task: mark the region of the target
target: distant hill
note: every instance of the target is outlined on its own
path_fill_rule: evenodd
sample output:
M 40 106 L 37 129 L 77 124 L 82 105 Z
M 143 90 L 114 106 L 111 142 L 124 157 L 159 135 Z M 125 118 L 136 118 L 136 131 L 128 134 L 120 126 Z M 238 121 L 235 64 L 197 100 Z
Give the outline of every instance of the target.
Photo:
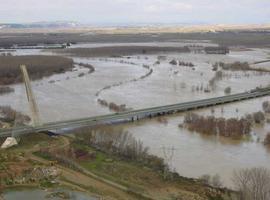
M 38 28 L 70 28 L 79 27 L 80 25 L 78 23 L 74 22 L 66 22 L 58 21 L 56 22 L 44 22 L 26 23 L 16 23 L 4 24 L 0 24 L 0 29 L 23 29 L 28 28 L 33 29 Z

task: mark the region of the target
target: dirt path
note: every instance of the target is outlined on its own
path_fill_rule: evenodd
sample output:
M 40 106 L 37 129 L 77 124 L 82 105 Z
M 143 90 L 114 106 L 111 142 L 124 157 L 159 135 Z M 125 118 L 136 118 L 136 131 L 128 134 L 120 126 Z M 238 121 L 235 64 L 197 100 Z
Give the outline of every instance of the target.
M 60 182 L 66 185 L 71 186 L 82 191 L 86 191 L 103 196 L 101 199 L 116 200 L 124 200 L 131 199 L 129 200 L 137 199 L 132 195 L 127 193 L 128 189 L 125 187 L 97 176 L 89 171 L 85 170 L 81 173 L 70 169 L 57 164 L 56 167 L 61 171 L 61 175 L 63 179 Z M 49 161 L 34 155 L 33 153 L 41 149 L 39 147 L 38 145 L 33 148 L 29 150 L 25 151 L 25 157 L 37 162 L 41 163 L 45 165 L 49 165 L 50 163 Z M 50 148 L 63 148 L 67 147 L 70 143 L 69 139 L 65 137 L 61 137 L 62 143 L 59 147 L 56 145 Z

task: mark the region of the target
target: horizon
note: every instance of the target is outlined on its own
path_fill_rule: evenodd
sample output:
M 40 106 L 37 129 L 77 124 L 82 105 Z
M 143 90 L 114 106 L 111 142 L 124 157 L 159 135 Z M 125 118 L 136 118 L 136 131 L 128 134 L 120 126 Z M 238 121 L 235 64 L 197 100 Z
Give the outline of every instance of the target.
M 74 27 L 126 27 L 136 27 L 151 26 L 155 27 L 162 26 L 166 27 L 167 26 L 174 26 L 178 27 L 191 26 L 196 26 L 200 27 L 207 26 L 218 26 L 223 27 L 244 26 L 270 26 L 270 22 L 268 23 L 214 23 L 194 22 L 181 22 L 169 23 L 163 22 L 165 23 L 151 22 L 128 22 L 124 23 L 111 22 L 91 23 L 86 23 L 75 21 L 56 20 L 53 20 L 49 21 L 36 21 L 22 22 L 18 22 L 0 23 L 0 25 L 30 25 L 45 25 L 70 24 L 74 24 Z
M 218 2 L 211 0 L 205 0 L 201 1 L 197 0 L 140 0 L 136 1 L 132 0 L 116 0 L 112 1 L 106 0 L 101 1 L 95 0 L 50 0 L 37 2 L 33 0 L 24 0 L 17 2 L 17 0 L 11 0 L 2 4 L 0 8 L 0 20 L 1 24 L 15 24 L 43 22 L 68 21 L 75 22 L 82 24 L 92 24 L 96 25 L 103 24 L 193 24 L 197 25 L 206 24 L 265 24 L 269 23 L 270 15 L 270 2 L 266 0 L 257 1 L 253 0 L 240 0 L 236 2 L 232 0 L 222 0 Z

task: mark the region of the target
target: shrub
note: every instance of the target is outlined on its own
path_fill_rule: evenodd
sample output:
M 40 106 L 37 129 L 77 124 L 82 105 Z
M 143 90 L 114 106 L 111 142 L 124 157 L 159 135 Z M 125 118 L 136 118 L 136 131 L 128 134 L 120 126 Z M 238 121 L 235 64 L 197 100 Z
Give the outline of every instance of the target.
M 200 179 L 204 184 L 210 185 L 211 181 L 211 176 L 207 174 L 203 175 L 200 177 Z
M 265 118 L 264 113 L 262 112 L 257 112 L 253 114 L 254 122 L 259 124 L 264 122 Z
M 222 187 L 223 184 L 222 184 L 220 176 L 217 174 L 213 176 L 206 174 L 204 176 L 203 174 L 200 178 L 200 179 L 203 183 L 207 185 L 212 185 L 210 186 L 218 188 Z
M 14 110 L 11 107 L 7 106 L 0 106 L 0 121 L 1 121 L 9 123 L 14 123 L 16 119 L 16 123 L 20 124 L 24 124 L 30 122 L 30 117 Z
M 264 111 L 264 112 L 269 113 L 270 113 L 270 102 L 268 101 L 266 101 L 262 103 L 262 107 Z
M 222 187 L 223 184 L 222 184 L 220 176 L 217 174 L 213 176 L 211 182 L 212 186 L 218 188 Z
M 269 132 L 266 137 L 264 141 L 265 146 L 266 145 L 270 145 L 270 132 Z
M 0 87 L 0 95 L 14 92 L 15 90 L 13 88 L 9 87 Z
M 231 87 L 227 87 L 226 89 L 225 87 L 224 93 L 228 95 L 229 94 L 231 93 Z
M 79 74 L 78 77 L 82 77 L 85 76 L 85 72 L 84 74 L 83 72 Z
M 177 61 L 174 59 L 169 62 L 171 65 L 177 65 Z
M 249 134 L 251 130 L 251 125 L 252 125 L 248 120 L 244 118 L 240 119 L 232 118 L 228 119 L 222 118 L 216 118 L 212 116 L 205 117 L 192 113 L 190 113 L 186 115 L 184 119 L 184 123 L 186 123 L 189 130 L 194 131 L 205 134 L 215 135 L 219 135 L 227 137 L 240 137 L 244 135 Z

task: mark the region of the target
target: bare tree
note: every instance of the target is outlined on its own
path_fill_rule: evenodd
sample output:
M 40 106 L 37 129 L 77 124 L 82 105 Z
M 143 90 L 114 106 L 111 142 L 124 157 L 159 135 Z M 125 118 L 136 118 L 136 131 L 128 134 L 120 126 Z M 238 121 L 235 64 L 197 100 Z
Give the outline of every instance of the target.
M 172 167 L 172 163 L 174 154 L 176 149 L 174 147 L 170 148 L 168 148 L 162 147 L 163 154 L 165 163 L 167 164 L 164 169 L 163 173 L 164 177 L 164 179 L 167 179 L 168 177 L 168 175 L 172 174 L 170 173 L 171 171 L 170 167 Z M 170 178 L 172 178 L 171 176 Z
M 212 176 L 208 174 L 204 174 L 206 175 L 202 175 L 200 178 L 200 179 L 204 184 L 211 185 L 213 187 L 219 188 L 222 187 L 223 184 L 222 183 L 220 176 L 217 174 L 213 176 Z
M 244 169 L 234 172 L 233 180 L 236 186 L 240 193 L 239 199 L 242 200 L 269 200 L 270 198 L 270 171 L 264 168 L 253 168 L 249 169 Z
M 222 183 L 220 176 L 217 174 L 213 176 L 211 182 L 212 186 L 215 187 L 219 188 L 222 187 L 223 184 Z
M 266 137 L 264 141 L 265 146 L 266 145 L 270 145 L 270 132 L 269 132 Z
M 225 94 L 227 95 L 231 93 L 231 87 L 226 87 L 224 91 Z

